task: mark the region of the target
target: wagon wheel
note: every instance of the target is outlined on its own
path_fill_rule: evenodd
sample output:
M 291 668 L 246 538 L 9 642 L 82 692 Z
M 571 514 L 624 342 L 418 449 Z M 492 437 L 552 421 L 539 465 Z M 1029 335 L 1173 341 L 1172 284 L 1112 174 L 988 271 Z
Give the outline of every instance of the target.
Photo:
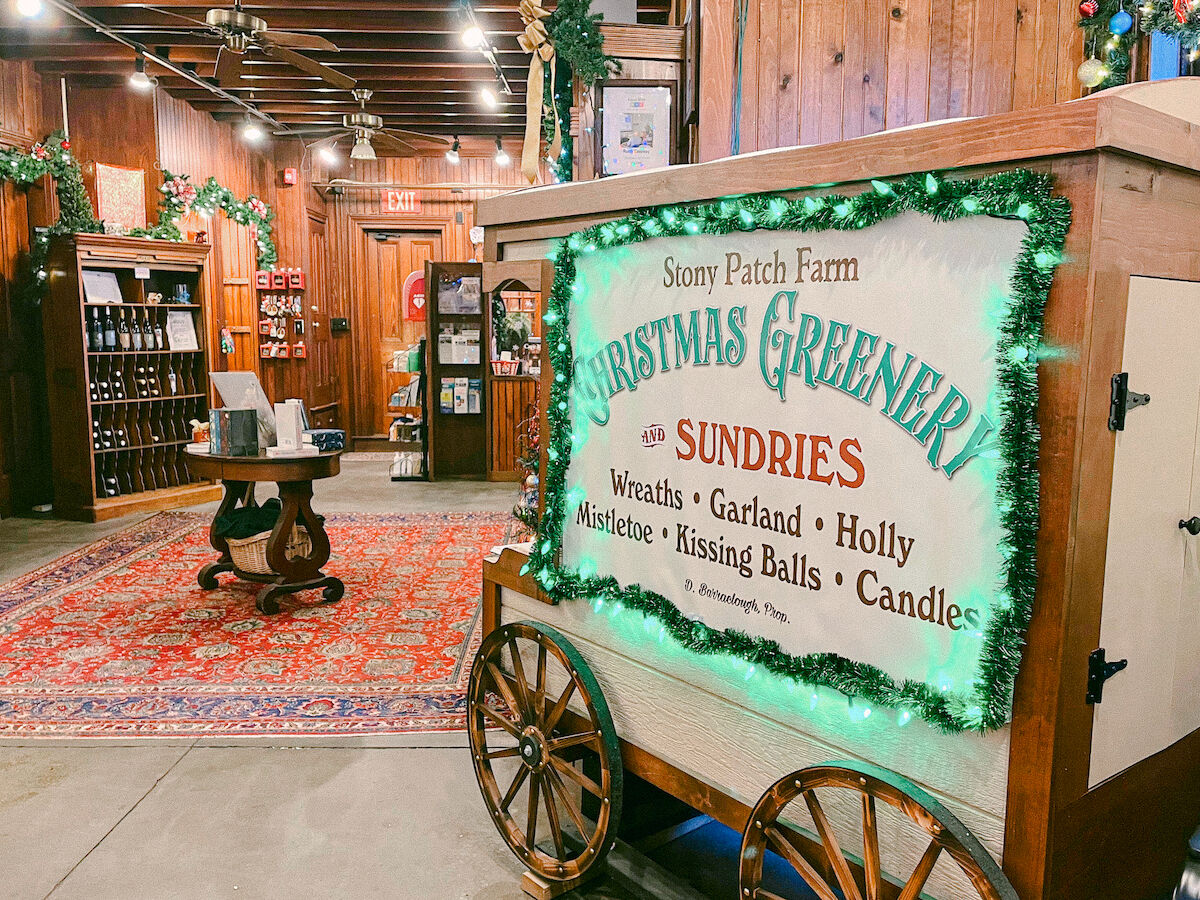
M 537 874 L 548 880 L 563 881 L 576 878 L 601 861 L 612 847 L 620 817 L 623 773 L 617 737 L 607 705 L 588 666 L 572 645 L 558 632 L 538 623 L 522 622 L 499 627 L 484 639 L 473 664 L 468 691 L 468 731 L 474 768 L 486 805 L 499 832 L 512 851 Z M 591 750 L 598 760 L 598 769 L 586 773 L 573 765 Z M 586 709 L 586 717 L 567 708 L 572 703 Z M 594 811 L 594 816 L 584 816 L 585 807 Z M 538 825 L 544 810 L 544 828 Z
M 797 771 L 779 780 L 760 798 L 747 823 L 741 847 L 739 886 L 742 900 L 784 900 L 779 895 L 762 887 L 765 850 L 770 849 L 787 861 L 820 900 L 864 900 L 917 900 L 942 852 L 947 853 L 970 880 L 981 900 L 1019 900 L 1015 891 L 988 851 L 953 814 L 925 791 L 891 771 L 865 763 L 833 762 Z M 875 801 L 884 800 L 923 830 L 931 838 L 914 870 L 903 882 L 881 868 Z M 853 791 L 861 796 L 862 856 L 852 870 L 815 792 L 817 788 Z M 806 806 L 818 833 L 810 841 L 779 822 L 788 804 L 802 798 L 801 808 Z

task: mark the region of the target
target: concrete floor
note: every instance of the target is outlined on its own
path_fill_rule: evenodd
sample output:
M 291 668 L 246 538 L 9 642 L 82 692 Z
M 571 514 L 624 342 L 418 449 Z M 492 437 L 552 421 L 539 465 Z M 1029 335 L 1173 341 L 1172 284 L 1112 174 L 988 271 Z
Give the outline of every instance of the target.
M 521 867 L 495 833 L 475 785 L 463 734 L 381 738 L 144 740 L 0 742 L 0 899 L 85 898 L 92 900 L 147 898 L 478 898 L 482 900 L 518 900 Z M 341 477 L 315 484 L 317 512 L 389 512 L 509 509 L 516 497 L 516 485 L 479 483 L 391 483 L 387 477 L 387 458 L 355 453 L 344 460 Z M 0 520 L 0 581 L 7 580 L 139 519 L 134 517 L 97 525 L 26 519 Z M 602 882 L 572 896 L 623 899 L 635 895 Z

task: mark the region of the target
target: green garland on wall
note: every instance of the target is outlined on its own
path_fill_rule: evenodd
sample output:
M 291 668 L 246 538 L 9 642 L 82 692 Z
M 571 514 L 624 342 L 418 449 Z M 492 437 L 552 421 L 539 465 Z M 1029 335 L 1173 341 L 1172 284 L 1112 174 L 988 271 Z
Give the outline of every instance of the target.
M 44 265 L 50 240 L 55 235 L 77 233 L 101 233 L 104 225 L 93 215 L 92 205 L 84 185 L 81 167 L 70 150 L 70 142 L 61 131 L 55 131 L 27 150 L 13 149 L 0 150 L 0 180 L 28 187 L 49 175 L 54 181 L 59 207 L 59 219 L 52 225 L 36 232 L 30 252 L 30 276 L 21 292 L 30 303 L 38 303 L 43 295 L 46 276 Z
M 545 108 L 553 110 L 559 121 L 562 135 L 562 150 L 558 160 L 550 160 L 556 181 L 563 182 L 573 180 L 573 139 L 570 133 L 570 112 L 575 82 L 586 90 L 620 72 L 621 66 L 618 60 L 604 52 L 604 39 L 599 27 L 604 15 L 590 13 L 590 0 L 562 0 L 546 20 L 547 33 L 559 60 L 567 65 L 558 65 L 553 84 L 547 67 L 543 100 Z M 548 117 L 543 119 L 543 136 L 549 146 L 553 139 L 554 121 Z
M 130 235 L 182 242 L 183 236 L 178 226 L 181 219 L 193 211 L 203 216 L 213 216 L 218 210 L 238 224 L 249 226 L 256 243 L 258 269 L 273 270 L 278 260 L 277 250 L 273 240 L 271 224 L 275 217 L 274 211 L 258 197 L 251 195 L 245 200 L 240 200 L 228 189 L 222 186 L 211 175 L 198 190 L 187 175 L 177 176 L 163 169 L 163 183 L 159 189 L 162 195 L 157 225 L 148 228 L 131 230 Z
M 1017 169 L 978 179 L 946 180 L 933 173 L 913 175 L 896 182 L 874 181 L 872 189 L 854 196 L 833 195 L 792 200 L 770 195 L 752 195 L 705 205 L 653 208 L 572 234 L 551 253 L 557 271 L 545 316 L 547 344 L 555 376 L 548 401 L 549 442 L 544 516 L 526 568 L 549 594 L 562 601 L 584 598 L 631 609 L 658 620 L 665 632 L 694 652 L 737 657 L 774 674 L 901 710 L 901 716 L 916 715 L 946 731 L 993 730 L 1007 722 L 1037 582 L 1035 556 L 1039 517 L 1037 372 L 1044 307 L 1070 222 L 1070 201 L 1052 194 L 1050 176 Z M 719 630 L 690 619 L 666 598 L 636 586 L 622 587 L 614 576 L 585 577 L 558 564 L 566 512 L 566 477 L 571 451 L 570 401 L 574 356 L 568 329 L 577 256 L 658 237 L 775 229 L 803 231 L 864 229 L 909 210 L 944 221 L 980 214 L 1025 221 L 1029 227 L 1011 276 L 1010 298 L 997 343 L 1002 425 L 997 500 L 1006 537 L 1002 583 L 983 637 L 980 670 L 971 693 L 942 692 L 921 680 L 896 681 L 878 668 L 829 653 L 790 656 L 777 642 L 731 629 Z
M 1084 0 L 1079 4 L 1080 26 L 1085 32 L 1085 51 L 1090 57 L 1080 69 L 1079 78 L 1086 86 L 1098 91 L 1129 82 L 1132 49 L 1140 34 L 1162 33 L 1178 39 L 1183 49 L 1195 52 L 1200 49 L 1200 3 L 1195 0 L 1144 0 L 1139 4 L 1130 0 Z M 1130 17 L 1129 27 L 1125 27 L 1125 20 L 1118 17 L 1123 13 Z M 1098 60 L 1102 68 L 1093 63 Z

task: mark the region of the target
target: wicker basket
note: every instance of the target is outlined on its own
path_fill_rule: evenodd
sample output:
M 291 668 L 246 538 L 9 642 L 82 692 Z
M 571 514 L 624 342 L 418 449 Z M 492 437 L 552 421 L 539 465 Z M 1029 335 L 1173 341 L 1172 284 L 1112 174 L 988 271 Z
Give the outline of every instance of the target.
M 230 555 L 235 566 L 239 569 L 250 574 L 263 575 L 275 574 L 267 562 L 267 544 L 272 532 L 265 531 L 243 539 L 227 538 Z M 294 525 L 285 548 L 285 557 L 290 559 L 300 556 L 307 556 L 311 552 L 312 544 L 310 536 L 306 529 Z

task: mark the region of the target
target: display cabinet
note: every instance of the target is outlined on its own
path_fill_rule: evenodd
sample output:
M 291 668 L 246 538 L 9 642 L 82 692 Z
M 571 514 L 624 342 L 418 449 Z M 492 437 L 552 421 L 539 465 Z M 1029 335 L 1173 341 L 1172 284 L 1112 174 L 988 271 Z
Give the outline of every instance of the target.
M 485 478 L 487 470 L 487 434 L 486 403 L 483 385 L 489 354 L 485 346 L 486 324 L 486 305 L 482 290 L 482 266 L 477 263 L 445 263 L 426 261 L 427 309 L 426 376 L 427 469 L 430 480 L 441 478 Z
M 191 439 L 191 419 L 207 420 L 207 356 L 202 273 L 209 246 L 80 233 L 52 241 L 46 266 L 49 291 L 43 306 L 55 513 L 64 518 L 97 521 L 135 512 L 178 507 L 220 498 L 220 486 L 191 479 L 183 463 L 183 448 Z

